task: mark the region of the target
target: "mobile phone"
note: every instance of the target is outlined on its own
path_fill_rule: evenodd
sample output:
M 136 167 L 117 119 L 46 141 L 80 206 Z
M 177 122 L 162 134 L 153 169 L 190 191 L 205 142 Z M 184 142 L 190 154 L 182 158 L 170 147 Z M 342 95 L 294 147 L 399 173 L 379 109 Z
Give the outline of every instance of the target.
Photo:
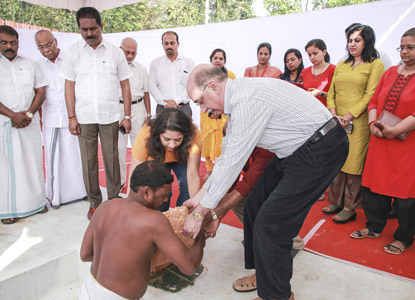
M 350 134 L 353 132 L 353 121 L 350 121 L 346 127 L 345 126 L 345 131 Z
M 120 126 L 119 128 L 119 132 L 124 135 L 126 134 L 126 130 L 124 126 Z

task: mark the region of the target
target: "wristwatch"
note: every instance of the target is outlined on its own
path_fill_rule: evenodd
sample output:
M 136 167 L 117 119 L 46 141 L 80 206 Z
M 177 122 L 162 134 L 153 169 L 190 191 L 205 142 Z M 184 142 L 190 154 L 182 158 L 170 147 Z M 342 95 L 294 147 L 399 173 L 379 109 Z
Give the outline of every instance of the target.
M 321 92 L 320 95 L 320 97 L 324 97 L 325 93 L 324 95 L 324 92 Z
M 33 117 L 33 114 L 31 112 L 27 111 L 26 114 L 26 116 L 30 119 L 34 118 Z
M 218 219 L 216 212 L 212 209 L 211 208 L 211 212 L 212 218 L 214 221 Z
M 194 219 L 197 220 L 201 220 L 205 217 L 203 215 L 195 211 L 194 210 L 192 214 Z
M 131 118 L 131 114 L 130 116 L 124 116 L 125 119 L 131 120 L 132 116 Z
M 151 117 L 152 115 L 148 113 L 147 114 L 146 116 L 148 117 Z

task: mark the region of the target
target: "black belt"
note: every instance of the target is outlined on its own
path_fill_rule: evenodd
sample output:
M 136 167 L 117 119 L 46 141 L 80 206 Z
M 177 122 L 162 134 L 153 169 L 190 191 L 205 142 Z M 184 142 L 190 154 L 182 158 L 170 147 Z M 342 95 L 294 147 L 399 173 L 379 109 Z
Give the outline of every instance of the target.
M 316 133 L 311 136 L 308 141 L 309 142 L 312 144 L 316 143 L 317 142 L 323 137 L 332 129 L 337 125 L 339 121 L 338 120 L 336 117 L 334 117 L 327 122 L 320 128 L 316 131 Z
M 139 103 L 144 99 L 142 98 L 137 99 L 139 100 L 133 101 L 132 100 L 131 104 L 135 104 Z M 123 100 L 119 100 L 119 103 L 123 104 L 124 103 Z

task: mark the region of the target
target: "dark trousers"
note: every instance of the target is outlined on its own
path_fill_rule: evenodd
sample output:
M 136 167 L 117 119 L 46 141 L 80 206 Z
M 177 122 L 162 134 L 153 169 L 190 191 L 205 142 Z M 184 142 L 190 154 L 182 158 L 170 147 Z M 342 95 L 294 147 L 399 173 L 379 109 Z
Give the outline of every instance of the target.
M 186 103 L 188 104 L 182 104 L 182 107 L 177 107 L 179 108 L 185 112 L 188 116 L 192 117 L 192 109 L 191 111 L 190 103 Z M 156 110 L 156 115 L 157 115 L 166 108 L 163 107 L 165 106 L 159 105 L 157 105 Z
M 284 299 L 290 296 L 291 291 L 290 280 L 292 276 L 292 261 L 291 250 L 294 237 L 298 234 L 311 207 L 325 191 L 343 166 L 348 154 L 348 138 L 343 128 L 338 124 L 315 143 L 307 142 L 290 156 L 283 159 L 276 157 L 267 165 L 262 176 L 246 199 L 244 213 L 244 228 L 245 268 L 250 269 L 256 269 L 258 295 L 264 299 Z
M 364 211 L 367 219 L 366 227 L 377 233 L 381 233 L 385 227 L 391 207 L 391 202 L 393 197 L 383 195 L 372 192 L 369 188 L 363 186 L 362 190 Z M 394 239 L 404 243 L 408 246 L 413 244 L 415 232 L 415 198 L 403 199 L 395 198 L 395 215 L 399 221 L 399 226 L 394 234 Z
M 80 147 L 83 175 L 85 187 L 91 207 L 97 208 L 102 203 L 102 195 L 99 187 L 98 152 L 98 134 L 100 139 L 103 159 L 105 169 L 106 183 L 108 195 L 108 199 L 117 198 L 121 187 L 120 180 L 120 168 L 118 154 L 118 137 L 119 121 L 109 124 L 80 124 L 81 132 L 78 138 Z
M 175 174 L 179 184 L 179 187 L 180 193 L 177 200 L 176 205 L 177 206 L 182 206 L 183 202 L 189 199 L 190 198 L 188 189 L 187 176 L 187 163 L 182 164 L 177 162 L 173 162 L 169 163 L 164 164 L 169 171 L 173 170 Z M 171 192 L 168 197 L 168 201 L 164 203 L 163 204 L 159 209 L 159 210 L 163 212 L 168 210 L 170 206 L 170 201 L 172 194 Z

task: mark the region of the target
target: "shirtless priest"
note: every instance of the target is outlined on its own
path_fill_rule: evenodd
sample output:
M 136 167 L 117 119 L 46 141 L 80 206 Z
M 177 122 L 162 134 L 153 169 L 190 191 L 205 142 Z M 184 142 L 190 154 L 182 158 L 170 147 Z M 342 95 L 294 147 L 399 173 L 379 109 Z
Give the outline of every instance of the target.
M 185 274 L 192 274 L 200 263 L 202 258 L 205 239 L 200 235 L 191 249 L 186 248 L 174 232 L 168 220 L 158 209 L 168 198 L 173 177 L 162 163 L 149 161 L 141 164 L 135 169 L 131 178 L 129 196 L 125 199 L 116 199 L 104 202 L 96 211 L 85 233 L 81 248 L 81 261 L 92 261 L 91 272 L 80 290 L 79 299 L 103 300 L 138 299 L 142 297 L 146 291 L 150 275 L 150 261 L 152 256 L 158 248 Z

